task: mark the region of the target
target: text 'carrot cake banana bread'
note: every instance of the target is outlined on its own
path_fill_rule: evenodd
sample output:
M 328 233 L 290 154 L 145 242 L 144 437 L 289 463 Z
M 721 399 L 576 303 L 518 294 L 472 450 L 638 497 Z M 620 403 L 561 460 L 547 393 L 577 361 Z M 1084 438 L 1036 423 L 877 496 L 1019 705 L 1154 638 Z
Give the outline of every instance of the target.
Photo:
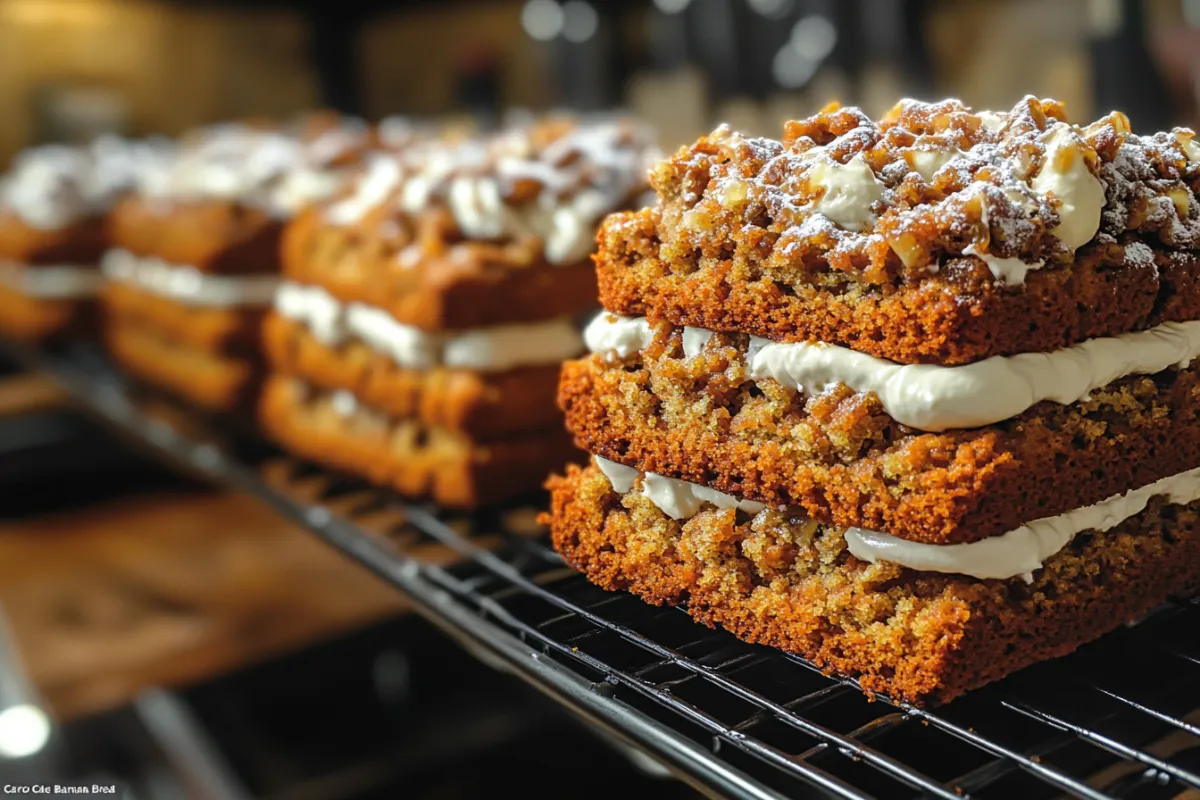
M 0 179 L 0 334 L 28 341 L 40 341 L 65 335 L 94 333 L 93 301 L 103 281 L 98 263 L 107 246 L 105 219 L 111 207 L 132 188 L 138 172 L 153 168 L 165 150 L 164 143 L 128 141 L 105 135 L 83 148 L 57 144 L 30 148 L 18 154 L 9 172 Z
M 910 701 L 944 701 L 1041 659 L 1058 656 L 1200 583 L 1200 292 L 1198 281 L 1200 147 L 1189 130 L 1138 137 L 1118 112 L 1084 128 L 1069 124 L 1059 103 L 1026 98 L 1008 113 L 972 112 L 958 102 L 903 102 L 877 123 L 850 107 L 787 123 L 782 141 L 741 137 L 723 127 L 655 167 L 651 179 L 659 199 L 651 209 L 609 216 L 599 233 L 598 279 L 605 310 L 586 330 L 592 356 L 565 365 L 558 398 L 578 445 L 595 455 L 591 465 L 552 480 L 552 535 L 558 551 L 599 586 L 634 591 L 654 603 L 686 602 L 690 615 L 750 640 L 798 653 L 831 671 L 857 677 L 865 689 Z
M 481 137 L 429 141 L 394 156 L 372 159 L 358 181 L 342 195 L 301 215 L 285 232 L 285 280 L 266 325 L 266 346 L 274 373 L 263 393 L 260 425 L 279 443 L 300 455 L 393 488 L 410 497 L 428 497 L 445 506 L 470 508 L 539 488 L 549 473 L 576 455 L 554 402 L 560 364 L 584 350 L 577 316 L 596 307 L 595 272 L 589 260 L 598 224 L 609 212 L 640 207 L 647 197 L 646 171 L 656 158 L 651 133 L 627 121 L 582 124 L 563 120 L 544 120 Z
M 261 326 L 279 282 L 281 233 L 285 222 L 307 204 L 333 194 L 349 176 L 348 171 L 371 145 L 371 130 L 360 121 L 317 112 L 284 124 L 229 123 L 202 129 L 185 137 L 174 156 L 159 169 L 142 173 L 137 192 L 117 205 L 110 219 L 112 247 L 101 264 L 107 280 L 103 290 L 106 344 L 117 362 L 129 372 L 207 409 L 220 412 L 234 411 L 254 401 L 262 377 Z

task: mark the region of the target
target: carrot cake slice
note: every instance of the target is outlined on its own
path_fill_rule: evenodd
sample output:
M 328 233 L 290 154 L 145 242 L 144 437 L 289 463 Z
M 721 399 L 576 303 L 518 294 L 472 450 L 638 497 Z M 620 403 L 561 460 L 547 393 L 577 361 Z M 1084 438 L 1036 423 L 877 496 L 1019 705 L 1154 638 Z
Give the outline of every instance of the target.
M 595 307 L 594 271 L 588 260 L 598 223 L 607 213 L 636 206 L 647 193 L 646 172 L 654 156 L 650 132 L 625 120 L 588 124 L 564 120 L 542 120 L 485 137 L 428 140 L 395 155 L 375 157 L 345 192 L 301 215 L 284 233 L 284 280 L 263 331 L 274 377 L 262 404 L 262 425 L 277 441 L 300 454 L 448 506 L 477 506 L 538 487 L 573 451 L 554 402 L 560 363 L 584 350 L 578 315 Z
M 97 265 L 108 244 L 104 221 L 112 206 L 131 190 L 138 172 L 152 168 L 166 151 L 165 143 L 125 141 L 115 137 L 101 137 L 87 146 L 46 145 L 25 150 L 16 157 L 9 172 L 0 179 L 0 333 L 25 340 L 40 341 L 90 329 L 94 299 L 103 279 Z
M 279 282 L 281 235 L 286 222 L 308 204 L 333 194 L 350 176 L 353 167 L 373 143 L 369 128 L 356 120 L 314 114 L 284 125 L 227 123 L 187 134 L 172 158 L 158 169 L 141 172 L 137 190 L 118 204 L 110 218 L 112 248 L 103 256 L 102 269 L 107 279 L 102 297 L 106 311 L 105 338 L 114 357 L 127 370 L 212 411 L 232 411 L 255 399 L 261 374 L 261 325 Z
M 655 206 L 608 217 L 596 260 L 604 312 L 585 331 L 591 355 L 565 364 L 558 395 L 569 429 L 594 462 L 551 482 L 553 541 L 566 558 L 601 586 L 634 590 L 654 602 L 684 602 L 698 619 L 800 654 L 898 699 L 942 701 L 1038 660 L 1064 653 L 1169 597 L 1200 590 L 1200 384 L 1200 288 L 1191 280 L 1200 232 L 1200 153 L 1190 130 L 1140 137 L 1115 113 L 1085 128 L 1069 124 L 1059 104 L 1027 98 L 1009 113 L 973 112 L 958 102 L 902 103 L 877 123 L 855 109 L 834 108 L 786 126 L 784 140 L 748 140 L 722 128 L 654 168 Z

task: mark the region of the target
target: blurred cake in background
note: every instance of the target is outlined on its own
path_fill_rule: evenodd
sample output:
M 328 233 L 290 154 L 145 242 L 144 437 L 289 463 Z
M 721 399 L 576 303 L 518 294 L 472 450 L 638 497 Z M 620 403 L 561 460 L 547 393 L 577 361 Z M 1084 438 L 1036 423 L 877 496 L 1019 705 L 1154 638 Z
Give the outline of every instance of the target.
M 115 137 L 101 137 L 85 148 L 54 144 L 27 149 L 16 157 L 9 172 L 0 179 L 0 334 L 29 341 L 39 341 L 86 329 L 101 279 L 98 263 L 108 244 L 105 220 L 110 208 L 132 188 L 136 174 L 154 169 L 156 160 L 163 158 L 166 142 L 128 142 Z
M 596 227 L 608 212 L 639 207 L 647 190 L 646 172 L 656 153 L 650 132 L 625 120 L 591 124 L 549 119 L 507 128 L 488 137 L 446 138 L 420 143 L 397 155 L 373 158 L 355 185 L 333 200 L 302 213 L 284 235 L 284 282 L 266 326 L 266 346 L 274 373 L 264 390 L 259 418 L 268 435 L 303 456 L 360 475 L 414 497 L 427 496 L 446 506 L 472 507 L 537 488 L 555 463 L 573 455 L 553 398 L 560 361 L 583 350 L 576 316 L 595 305 L 595 276 L 590 261 Z
M 104 257 L 105 339 L 114 359 L 126 370 L 212 411 L 230 411 L 253 399 L 260 374 L 260 333 L 263 311 L 270 306 L 278 280 L 280 239 L 284 224 L 304 206 L 334 193 L 374 142 L 371 128 L 359 121 L 319 112 L 282 126 L 256 120 L 222 124 L 187 134 L 168 165 L 139 174 L 138 190 L 118 204 L 109 221 L 113 247 Z

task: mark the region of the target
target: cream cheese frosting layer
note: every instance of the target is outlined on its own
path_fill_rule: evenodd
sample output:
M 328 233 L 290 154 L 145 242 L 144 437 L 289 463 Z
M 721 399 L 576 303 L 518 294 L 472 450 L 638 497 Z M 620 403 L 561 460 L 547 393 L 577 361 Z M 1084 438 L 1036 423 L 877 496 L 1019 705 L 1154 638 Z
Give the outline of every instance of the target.
M 321 287 L 286 282 L 280 286 L 275 299 L 275 310 L 283 316 L 303 324 L 316 339 L 333 348 L 351 340 L 357 340 L 405 368 L 424 369 L 436 366 L 483 371 L 498 372 L 522 367 L 555 364 L 579 354 L 584 348 L 580 333 L 570 320 L 562 318 L 534 323 L 505 325 L 446 333 L 431 333 L 399 322 L 383 309 L 359 303 L 343 303 Z
M 0 259 L 0 284 L 33 298 L 63 300 L 84 299 L 94 296 L 104 280 L 104 276 L 95 266 L 58 264 L 52 265 L 25 265 L 12 261 Z
M 1089 340 L 1057 351 L 1000 356 L 961 366 L 902 365 L 836 345 L 774 342 L 753 336 L 747 355 L 750 376 L 757 380 L 769 378 L 798 391 L 817 394 L 840 382 L 857 392 L 874 392 L 890 417 L 907 426 L 928 431 L 986 426 L 1017 416 L 1043 400 L 1068 405 L 1085 399 L 1090 393 L 1124 376 L 1155 373 L 1173 367 L 1185 367 L 1200 354 L 1200 321 L 1167 323 L 1148 330 Z M 624 358 L 644 348 L 653 340 L 653 331 L 644 318 L 630 318 L 601 313 L 589 325 L 584 335 L 590 349 L 610 359 Z M 696 356 L 712 332 L 687 328 L 683 332 L 685 356 Z
M 1028 582 L 1045 561 L 1063 548 L 1079 533 L 1090 530 L 1102 532 L 1109 530 L 1143 511 L 1153 497 L 1162 497 L 1172 504 L 1187 504 L 1200 500 L 1200 468 L 1158 480 L 1151 484 L 1057 516 L 1039 519 L 1001 535 L 967 544 L 939 545 L 911 542 L 883 533 L 850 528 L 845 535 L 850 552 L 858 558 L 869 562 L 888 561 L 919 570 L 963 574 L 980 579 L 1021 577 Z
M 638 476 L 642 476 L 642 493 L 658 508 L 675 520 L 686 519 L 696 515 L 706 503 L 722 509 L 737 508 L 751 514 L 764 510 L 767 506 L 759 502 L 739 499 L 731 495 L 700 485 L 651 473 L 640 474 L 636 469 L 595 455 L 597 466 L 608 478 L 615 491 L 624 495 L 631 491 Z
M 226 307 L 270 305 L 280 280 L 272 275 L 230 277 L 205 274 L 191 266 L 175 265 L 153 257 L 139 257 L 122 249 L 112 249 L 105 254 L 101 262 L 101 270 L 107 279 L 131 284 L 153 294 L 189 305 L 221 308 Z
M 844 536 L 851 555 L 871 563 L 886 561 L 915 570 L 964 575 L 979 579 L 1007 579 L 1019 577 L 1029 583 L 1045 561 L 1066 547 L 1075 536 L 1084 531 L 1107 531 L 1142 512 L 1153 497 L 1162 497 L 1170 504 L 1187 504 L 1200 500 L 1200 467 L 1056 516 L 1039 519 L 1001 535 L 966 544 L 938 545 L 912 542 L 883 533 L 855 528 L 846 529 Z M 615 492 L 627 495 L 642 476 L 641 494 L 672 519 L 684 520 L 697 515 L 706 502 L 720 509 L 736 507 L 754 515 L 768 507 L 763 504 L 742 500 L 703 486 L 648 473 L 644 474 L 635 469 L 594 455 L 597 466 L 607 476 Z

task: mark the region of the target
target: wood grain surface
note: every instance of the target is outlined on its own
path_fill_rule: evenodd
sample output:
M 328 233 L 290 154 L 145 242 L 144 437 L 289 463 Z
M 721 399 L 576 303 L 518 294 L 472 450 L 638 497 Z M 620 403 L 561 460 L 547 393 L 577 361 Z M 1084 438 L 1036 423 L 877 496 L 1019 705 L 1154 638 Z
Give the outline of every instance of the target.
M 123 498 L 83 510 L 0 524 L 0 603 L 32 679 L 58 718 L 66 719 L 120 705 L 146 685 L 181 687 L 406 610 L 401 596 L 373 576 L 246 497 L 225 492 L 185 491 Z

